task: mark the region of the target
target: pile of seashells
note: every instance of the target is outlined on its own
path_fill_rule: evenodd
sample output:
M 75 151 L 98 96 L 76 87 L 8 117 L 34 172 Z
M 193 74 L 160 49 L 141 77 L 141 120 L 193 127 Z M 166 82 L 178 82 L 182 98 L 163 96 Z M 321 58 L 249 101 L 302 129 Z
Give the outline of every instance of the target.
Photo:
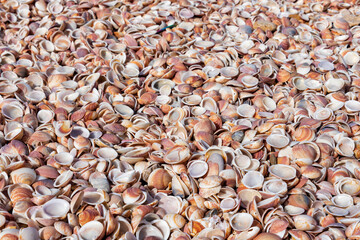
M 0 240 L 35 240 L 39 239 L 96 240 L 104 239 L 141 240 L 274 240 L 283 239 L 306 240 L 360 239 L 360 55 L 360 5 L 354 0 L 328 0 L 320 1 L 298 0 L 281 1 L 267 0 L 46 0 L 0 0 Z

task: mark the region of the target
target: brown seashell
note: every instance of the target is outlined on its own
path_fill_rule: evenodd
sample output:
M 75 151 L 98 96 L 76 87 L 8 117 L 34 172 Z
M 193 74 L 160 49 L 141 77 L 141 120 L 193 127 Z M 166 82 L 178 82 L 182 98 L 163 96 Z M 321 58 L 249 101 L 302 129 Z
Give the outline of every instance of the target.
M 91 221 L 95 220 L 98 215 L 99 217 L 99 214 L 97 210 L 95 208 L 91 207 L 88 207 L 78 215 L 78 219 L 80 226 L 82 226 Z
M 275 234 L 271 233 L 262 233 L 258 235 L 253 239 L 256 240 L 280 240 L 281 238 Z
M 166 189 L 171 181 L 172 178 L 168 172 L 164 169 L 156 169 L 155 171 L 151 172 L 151 173 L 148 179 L 148 183 L 149 187 L 153 187 L 159 190 L 163 190 Z
M 61 234 L 57 231 L 56 230 L 53 226 L 49 226 L 42 228 L 39 233 L 39 234 L 42 240 L 43 239 L 47 240 L 52 239 L 59 239 L 61 236 Z
M 49 178 L 52 179 L 56 179 L 59 175 L 58 171 L 53 167 L 49 166 L 45 166 L 47 165 L 39 167 L 35 170 L 37 174 L 43 177 Z
M 10 196 L 11 201 L 15 204 L 19 201 L 27 200 L 31 198 L 32 196 L 32 191 L 30 189 L 22 187 L 17 187 L 11 191 Z

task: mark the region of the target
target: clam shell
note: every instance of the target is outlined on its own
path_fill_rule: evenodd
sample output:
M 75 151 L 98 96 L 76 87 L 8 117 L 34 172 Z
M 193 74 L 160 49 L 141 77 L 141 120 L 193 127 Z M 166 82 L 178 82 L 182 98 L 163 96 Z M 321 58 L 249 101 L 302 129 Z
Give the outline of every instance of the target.
M 237 68 L 231 67 L 225 67 L 220 69 L 220 74 L 225 77 L 228 78 L 232 78 L 238 75 L 239 72 Z
M 264 192 L 270 193 L 271 194 L 275 194 L 281 196 L 285 196 L 283 195 L 287 193 L 287 186 L 286 182 L 285 182 L 280 179 L 272 179 L 265 181 L 262 188 Z
M 104 193 L 103 193 L 99 191 L 93 191 L 89 192 L 84 192 L 84 195 L 82 200 L 86 203 L 90 205 L 95 205 L 100 204 L 105 201 Z
M 353 205 L 353 199 L 350 195 L 346 194 L 340 194 L 335 196 L 331 198 L 331 200 L 334 205 L 341 208 L 345 208 L 349 207 Z
M 236 213 L 230 218 L 229 222 L 232 228 L 237 231 L 244 231 L 248 229 L 252 226 L 253 222 L 253 218 L 250 214 L 246 213 Z
M 259 172 L 255 171 L 250 171 L 246 173 L 242 179 L 242 183 L 248 188 L 260 189 L 262 186 L 264 180 L 264 176 Z
M 190 150 L 186 147 L 180 146 L 176 146 L 168 150 L 164 157 L 164 161 L 169 164 L 178 164 L 184 162 L 190 158 Z
M 209 168 L 207 163 L 205 161 L 197 160 L 196 161 L 192 161 L 188 166 L 188 172 L 190 176 L 194 178 L 198 178 L 202 177 L 207 173 Z
M 125 119 L 130 119 L 134 114 L 133 108 L 132 110 L 129 106 L 123 104 L 119 104 L 115 106 L 115 111 L 120 114 L 121 117 Z
M 248 118 L 252 118 L 254 116 L 255 112 L 256 112 L 254 107 L 248 104 L 242 104 L 237 108 L 237 112 L 240 116 Z
M 81 240 L 88 240 L 101 239 L 101 238 L 104 233 L 104 228 L 103 224 L 98 221 L 92 221 L 88 222 L 79 229 L 78 234 Z
M 271 134 L 267 137 L 266 141 L 269 145 L 275 148 L 283 148 L 289 144 L 290 143 L 290 139 L 287 137 L 283 135 L 279 134 Z
M 44 214 L 50 218 L 62 218 L 66 216 L 70 209 L 70 204 L 66 200 L 60 199 L 51 199 L 51 200 L 45 203 L 42 207 Z
M 74 174 L 72 171 L 68 170 L 68 171 L 63 172 L 56 178 L 54 183 L 54 187 L 63 187 L 67 185 L 71 180 Z
M 58 164 L 66 166 L 70 166 L 74 160 L 74 156 L 70 153 L 66 152 L 62 152 L 57 154 L 54 156 L 54 159 Z
M 185 224 L 186 222 L 185 218 L 178 214 L 166 214 L 163 219 L 168 223 L 171 229 L 178 229 L 182 228 Z
M 317 224 L 315 220 L 310 216 L 306 215 L 299 215 L 294 217 L 294 221 L 296 229 L 305 231 L 314 230 Z
M 30 168 L 21 168 L 11 172 L 11 176 L 13 183 L 21 183 L 30 185 L 35 182 L 37 176 L 34 170 Z
M 360 59 L 360 58 L 359 54 L 353 51 L 350 51 L 346 53 L 343 58 L 346 64 L 349 65 L 353 66 L 354 65 L 358 63 L 359 63 Z
M 291 180 L 295 178 L 296 176 L 296 170 L 294 167 L 287 165 L 281 164 L 278 164 L 270 166 L 269 170 L 270 174 L 271 174 L 281 179 L 286 180 Z
M 233 165 L 234 165 L 239 168 L 243 170 L 249 168 L 251 165 L 251 160 L 248 156 L 244 155 L 239 155 L 241 156 L 236 156 L 233 161 Z
M 37 118 L 40 123 L 45 123 L 49 122 L 53 119 L 55 115 L 54 112 L 53 112 L 49 110 L 43 110 L 45 109 L 41 110 L 37 113 Z
M 338 91 L 344 87 L 345 83 L 343 79 L 339 78 L 331 78 L 327 80 L 324 85 L 325 85 L 326 88 L 328 92 L 334 92 Z
M 110 148 L 100 148 L 97 152 L 98 157 L 102 158 L 106 160 L 115 160 L 113 159 L 117 158 L 118 154 L 114 149 Z
M 360 102 L 358 101 L 352 100 L 347 101 L 345 103 L 345 107 L 347 111 L 351 113 L 354 112 L 359 112 L 360 110 Z

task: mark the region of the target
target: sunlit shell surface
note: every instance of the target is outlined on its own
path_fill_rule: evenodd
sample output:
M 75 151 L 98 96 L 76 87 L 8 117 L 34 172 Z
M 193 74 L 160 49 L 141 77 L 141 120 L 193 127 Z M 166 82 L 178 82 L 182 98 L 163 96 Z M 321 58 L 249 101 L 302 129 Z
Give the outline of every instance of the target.
M 360 4 L 354 0 L 319 1 L 311 0 L 290 1 L 270 0 L 181 0 L 177 1 L 131 0 L 1 0 L 0 8 L 0 240 L 116 240 L 277 240 L 281 239 L 312 240 L 360 239 Z

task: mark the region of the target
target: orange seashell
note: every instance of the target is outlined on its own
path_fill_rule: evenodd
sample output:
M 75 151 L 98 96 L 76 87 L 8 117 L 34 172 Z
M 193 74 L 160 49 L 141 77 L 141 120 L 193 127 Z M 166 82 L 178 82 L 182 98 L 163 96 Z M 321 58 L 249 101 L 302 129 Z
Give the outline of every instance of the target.
M 148 185 L 149 187 L 153 187 L 159 190 L 164 190 L 167 188 L 168 188 L 170 181 L 171 183 L 172 178 L 168 171 L 164 169 L 157 169 L 154 171 L 150 173 L 148 180 Z
M 82 226 L 86 224 L 88 222 L 95 220 L 96 217 L 99 216 L 99 213 L 96 209 L 92 207 L 88 207 L 78 215 L 78 220 L 80 225 Z
M 19 201 L 27 200 L 31 198 L 32 196 L 32 191 L 30 189 L 21 187 L 17 187 L 11 191 L 10 198 L 13 203 L 14 204 L 15 204 Z

